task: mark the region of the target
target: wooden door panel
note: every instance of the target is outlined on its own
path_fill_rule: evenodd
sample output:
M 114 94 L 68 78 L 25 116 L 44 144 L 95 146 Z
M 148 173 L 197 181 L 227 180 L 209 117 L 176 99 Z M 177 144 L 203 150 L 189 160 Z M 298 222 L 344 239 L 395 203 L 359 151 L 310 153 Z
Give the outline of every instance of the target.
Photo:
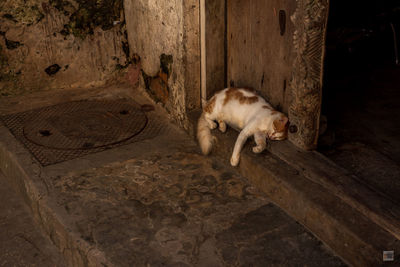
M 227 75 L 229 86 L 233 81 L 235 87 L 245 86 L 254 88 L 258 91 L 272 104 L 287 113 L 289 104 L 289 90 L 286 90 L 291 76 L 293 58 L 292 53 L 293 41 L 292 43 L 293 27 L 290 22 L 290 16 L 295 11 L 296 1 L 290 0 L 227 0 L 227 46 L 228 54 L 227 67 L 228 71 Z M 286 22 L 285 33 L 281 35 L 279 20 L 279 11 L 286 13 Z

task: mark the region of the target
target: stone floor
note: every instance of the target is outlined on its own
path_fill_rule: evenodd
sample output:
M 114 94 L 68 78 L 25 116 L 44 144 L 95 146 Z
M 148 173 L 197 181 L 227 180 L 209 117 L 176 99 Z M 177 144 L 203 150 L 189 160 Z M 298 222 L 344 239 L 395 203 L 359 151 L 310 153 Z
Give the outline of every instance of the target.
M 64 266 L 61 255 L 48 238 L 44 236 L 40 229 L 35 224 L 31 212 L 21 198 L 12 189 L 5 181 L 3 174 L 0 171 L 0 260 L 0 266 Z
M 194 147 L 187 146 L 174 149 L 167 153 L 155 151 L 147 155 L 97 168 L 74 173 L 54 179 L 52 185 L 59 205 L 63 207 L 74 220 L 81 236 L 88 242 L 104 251 L 107 258 L 118 266 L 194 266 L 296 266 L 300 265 L 317 266 L 338 266 L 342 263 L 330 254 L 325 247 L 308 232 L 268 200 L 234 171 L 214 159 L 202 157 Z
M 307 230 L 271 202 L 225 161 L 214 156 L 204 157 L 195 142 L 176 126 L 166 123 L 166 118 L 158 114 L 157 109 L 148 113 L 149 118 L 164 123 L 164 130 L 156 137 L 76 159 L 44 167 L 37 167 L 37 177 L 32 182 L 44 185 L 38 201 L 39 211 L 34 211 L 35 216 L 39 215 L 46 232 L 62 253 L 69 266 L 89 265 L 93 262 L 92 258 L 101 255 L 103 265 L 128 266 L 344 266 L 345 264 Z M 19 216 L 10 216 L 0 232 L 0 259 L 10 265 L 21 266 L 31 265 L 44 266 L 58 262 L 38 252 L 44 246 L 35 238 L 16 242 L 16 237 L 26 227 L 12 224 Z M 26 168 L 35 165 L 34 159 L 4 131 L 0 131 L 4 140 L 17 150 L 15 154 L 27 161 L 19 163 Z M 20 214 L 21 205 L 11 211 L 6 210 L 13 204 L 5 196 L 1 212 Z M 27 255 L 12 262 L 13 258 L 6 255 Z M 85 248 L 74 250 L 73 246 Z M 29 220 L 24 224 L 34 225 Z M 21 247 L 23 243 L 27 243 L 25 248 Z

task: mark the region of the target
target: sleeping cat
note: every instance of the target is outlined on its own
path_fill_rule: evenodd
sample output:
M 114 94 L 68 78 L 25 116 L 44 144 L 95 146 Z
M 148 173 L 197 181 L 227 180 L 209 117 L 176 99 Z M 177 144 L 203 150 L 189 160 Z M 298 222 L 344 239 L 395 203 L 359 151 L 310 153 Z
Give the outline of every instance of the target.
M 273 109 L 271 105 L 268 103 L 253 90 L 245 88 L 227 88 L 216 93 L 208 102 L 203 109 L 203 112 L 198 121 L 197 136 L 202 152 L 206 155 L 210 153 L 215 137 L 211 135 L 211 129 L 215 129 L 217 126 L 216 120 L 218 123 L 219 129 L 222 133 L 226 131 L 227 124 L 240 132 L 235 144 L 230 162 L 232 166 L 237 166 L 239 162 L 241 149 L 249 136 L 254 135 L 256 146 L 253 147 L 253 153 L 260 153 L 266 148 L 266 139 L 275 140 L 284 140 L 287 136 L 288 119 L 284 114 Z

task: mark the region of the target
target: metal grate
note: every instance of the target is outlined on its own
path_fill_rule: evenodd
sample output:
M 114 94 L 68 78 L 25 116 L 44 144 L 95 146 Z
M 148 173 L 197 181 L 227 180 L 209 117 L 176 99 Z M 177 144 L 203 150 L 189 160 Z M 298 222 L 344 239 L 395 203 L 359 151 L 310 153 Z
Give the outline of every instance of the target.
M 43 166 L 54 164 L 104 150 L 157 136 L 160 132 L 162 126 L 149 120 L 138 104 L 132 101 L 122 100 L 110 100 L 90 101 L 86 100 L 70 102 L 9 115 L 1 116 L 0 118 L 11 132 L 30 152 Z

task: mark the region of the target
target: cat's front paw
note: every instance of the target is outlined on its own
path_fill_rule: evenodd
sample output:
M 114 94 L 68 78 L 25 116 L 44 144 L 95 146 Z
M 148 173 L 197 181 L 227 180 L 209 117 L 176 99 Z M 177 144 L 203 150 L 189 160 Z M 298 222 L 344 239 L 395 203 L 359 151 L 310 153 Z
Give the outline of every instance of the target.
M 230 160 L 231 165 L 233 166 L 237 166 L 239 162 L 240 157 L 239 159 L 239 157 L 234 157 L 232 156 Z
M 261 153 L 265 148 L 262 146 L 256 145 L 258 146 L 254 146 L 252 149 L 253 152 L 256 153 Z
M 223 133 L 225 133 L 227 128 L 226 123 L 223 121 L 218 121 L 219 126 L 219 130 Z

